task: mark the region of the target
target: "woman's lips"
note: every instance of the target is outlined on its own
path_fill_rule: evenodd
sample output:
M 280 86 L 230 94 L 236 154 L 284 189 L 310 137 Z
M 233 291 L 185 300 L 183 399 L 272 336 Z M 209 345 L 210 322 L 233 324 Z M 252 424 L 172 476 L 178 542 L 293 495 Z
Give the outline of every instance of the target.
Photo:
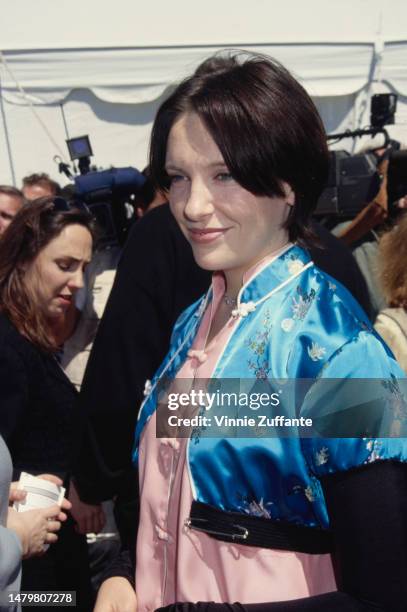
M 70 305 L 72 302 L 73 296 L 71 295 L 58 295 L 57 297 L 58 299 L 62 305 Z
M 188 228 L 188 233 L 191 241 L 197 243 L 205 244 L 212 243 L 220 237 L 224 235 L 229 228 L 225 228 L 201 229 L 194 229 Z

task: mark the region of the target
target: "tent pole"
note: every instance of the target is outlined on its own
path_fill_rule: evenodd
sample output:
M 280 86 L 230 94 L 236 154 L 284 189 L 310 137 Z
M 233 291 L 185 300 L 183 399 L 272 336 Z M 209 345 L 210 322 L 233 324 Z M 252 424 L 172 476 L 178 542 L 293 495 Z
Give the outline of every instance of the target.
M 7 125 L 6 116 L 4 105 L 4 99 L 2 93 L 2 88 L 1 73 L 0 75 L 0 104 L 1 112 L 4 128 L 4 132 L 9 161 L 12 180 L 13 185 L 16 187 L 16 178 L 14 166 L 13 161 L 11 148 Z
M 62 101 L 60 105 L 61 109 L 61 112 L 66 135 L 66 139 L 70 139 L 70 137 L 66 120 L 65 113 L 63 105 L 63 103 Z

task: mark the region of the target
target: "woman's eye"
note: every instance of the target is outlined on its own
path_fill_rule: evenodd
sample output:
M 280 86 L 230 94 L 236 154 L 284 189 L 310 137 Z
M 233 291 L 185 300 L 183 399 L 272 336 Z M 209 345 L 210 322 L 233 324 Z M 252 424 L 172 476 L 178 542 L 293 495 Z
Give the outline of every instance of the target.
M 227 172 L 220 172 L 222 173 L 218 173 L 215 178 L 220 181 L 225 182 L 231 180 L 233 180 L 231 173 Z
M 57 264 L 60 270 L 63 271 L 68 271 L 70 268 L 70 264 L 62 262 L 58 262 Z
M 185 177 L 181 175 L 169 175 L 168 177 L 168 181 L 170 186 L 176 183 L 182 182 L 183 181 Z

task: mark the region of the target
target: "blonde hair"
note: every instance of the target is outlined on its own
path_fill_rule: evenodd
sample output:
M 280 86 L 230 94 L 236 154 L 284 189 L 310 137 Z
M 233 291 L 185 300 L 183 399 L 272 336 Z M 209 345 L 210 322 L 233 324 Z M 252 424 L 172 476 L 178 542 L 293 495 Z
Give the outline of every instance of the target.
M 401 307 L 407 310 L 407 214 L 404 214 L 398 224 L 382 236 L 379 247 L 379 274 L 383 290 L 388 304 L 393 307 Z

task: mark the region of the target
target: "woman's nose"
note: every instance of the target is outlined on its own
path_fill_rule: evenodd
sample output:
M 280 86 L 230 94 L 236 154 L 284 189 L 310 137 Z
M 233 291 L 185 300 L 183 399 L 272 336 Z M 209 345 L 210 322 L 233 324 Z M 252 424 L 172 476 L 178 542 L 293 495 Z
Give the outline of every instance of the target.
M 213 199 L 211 192 L 202 182 L 197 182 L 196 184 L 192 183 L 190 189 L 184 208 L 184 213 L 185 217 L 192 221 L 197 221 L 213 213 L 214 210 Z
M 75 291 L 84 287 L 84 276 L 82 270 L 77 270 L 73 276 L 71 278 L 68 283 L 70 289 Z

